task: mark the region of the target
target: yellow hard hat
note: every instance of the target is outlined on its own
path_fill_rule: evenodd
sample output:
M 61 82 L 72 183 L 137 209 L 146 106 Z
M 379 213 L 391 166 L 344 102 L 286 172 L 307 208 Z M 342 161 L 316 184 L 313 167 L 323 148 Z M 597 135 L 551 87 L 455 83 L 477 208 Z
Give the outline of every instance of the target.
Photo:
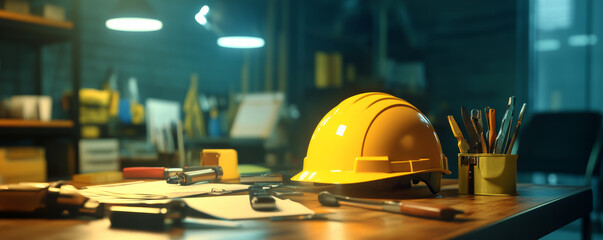
M 290 179 L 296 181 L 332 184 L 346 184 L 361 183 L 412 175 L 415 181 L 420 180 L 426 182 L 433 194 L 439 191 L 442 174 L 449 174 L 447 160 L 442 151 L 440 143 L 433 127 L 429 121 L 416 107 L 401 99 L 385 93 L 370 92 L 356 95 L 346 99 L 325 115 L 316 128 L 311 138 L 306 156 L 303 165 L 303 170 Z

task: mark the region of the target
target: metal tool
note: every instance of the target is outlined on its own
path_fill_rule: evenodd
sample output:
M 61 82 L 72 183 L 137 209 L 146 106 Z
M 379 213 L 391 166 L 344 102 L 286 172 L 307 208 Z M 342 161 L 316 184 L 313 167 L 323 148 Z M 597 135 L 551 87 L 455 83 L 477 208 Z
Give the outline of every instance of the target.
M 486 122 L 487 126 L 484 129 L 484 135 L 487 141 L 489 138 L 490 132 L 490 118 L 489 111 L 491 108 L 489 106 L 484 108 L 484 113 L 486 118 Z M 488 143 L 488 148 L 490 149 L 491 144 L 490 146 L 489 140 Z
M 487 112 L 489 129 L 488 132 L 489 152 L 494 154 L 495 145 L 495 141 L 497 136 L 496 129 L 496 113 L 495 109 L 489 109 L 488 114 Z
M 526 104 L 527 103 L 524 103 L 521 108 L 516 126 L 513 134 L 506 152 L 508 153 L 506 154 L 511 154 L 512 149 L 518 133 L 520 127 L 522 123 L 522 120 L 524 115 Z
M 121 228 L 134 229 L 153 230 L 157 231 L 166 230 L 174 226 L 181 226 L 181 221 L 185 215 L 186 204 L 181 198 L 153 204 L 127 205 L 122 206 L 118 205 L 110 207 L 109 217 L 112 228 Z
M 458 146 L 460 153 L 467 153 L 469 149 L 469 146 L 462 133 L 459 126 L 452 115 L 448 115 L 448 120 L 454 136 L 457 140 L 458 142 Z
M 214 219 L 200 218 L 196 217 L 186 204 L 184 200 L 180 199 L 168 199 L 170 200 L 147 202 L 137 204 L 117 205 L 111 206 L 109 216 L 112 228 L 136 229 L 143 230 L 162 231 L 169 230 L 175 227 L 203 226 L 236 228 L 241 226 L 239 223 L 231 221 Z
M 79 194 L 78 190 L 73 185 L 65 185 L 61 182 L 54 182 L 50 183 L 28 183 L 0 185 L 0 217 L 43 217 L 50 218 L 71 217 L 90 216 L 101 219 L 104 215 L 104 206 L 103 204 Z
M 222 168 L 218 166 L 214 166 L 209 168 L 205 169 L 198 170 L 178 173 L 177 178 L 177 182 L 181 185 L 189 185 L 200 182 L 214 181 L 219 182 L 223 174 Z M 170 183 L 170 179 L 168 179 L 167 182 Z
M 481 150 L 482 153 L 486 153 L 488 150 L 487 144 L 484 138 L 483 129 L 483 122 L 482 117 L 481 110 L 473 109 L 471 111 L 471 115 L 472 121 L 478 135 L 478 139 L 480 144 Z
M 276 209 L 276 201 L 268 191 L 263 186 L 254 184 L 248 188 L 249 193 L 250 203 L 253 209 L 257 211 L 272 211 Z
M 463 120 L 464 125 L 468 135 L 469 152 L 472 153 L 478 153 L 480 150 L 479 136 L 474 125 L 470 115 L 464 107 L 461 107 L 461 113 Z
M 510 122 L 513 114 L 515 100 L 515 96 L 513 96 L 509 98 L 509 100 L 508 105 L 502 120 L 501 125 L 495 141 L 495 148 L 493 153 L 503 153 L 504 146 L 506 142 L 507 137 L 510 126 Z
M 479 125 L 479 128 L 483 129 L 484 124 L 483 123 L 482 114 L 481 110 L 476 109 L 472 109 L 471 112 L 472 118 L 477 120 L 477 124 L 479 124 L 475 126 L 478 127 Z
M 216 180 L 220 180 L 223 175 L 223 172 L 220 166 L 185 166 L 178 172 L 173 176 L 166 178 L 166 182 L 170 184 L 179 184 L 181 180 L 179 180 L 186 177 L 180 177 L 179 175 L 184 172 L 191 172 L 200 170 L 204 170 L 208 169 L 213 170 L 220 175 L 218 179 L 213 179 Z M 209 176 L 212 177 L 213 175 Z
M 505 139 L 501 154 L 502 153 L 505 153 L 510 139 L 511 137 L 511 133 L 512 125 L 514 118 L 515 97 L 515 96 L 510 97 L 512 98 L 510 108 L 510 120 L 508 121 L 507 132 L 505 136 Z
M 456 214 L 462 214 L 465 212 L 450 207 L 434 204 L 418 203 L 410 201 L 405 202 L 397 201 L 382 201 L 362 199 L 345 196 L 336 195 L 325 191 L 319 193 L 318 199 L 321 204 L 325 206 L 337 207 L 343 205 L 365 208 L 375 210 L 379 210 L 421 217 L 432 218 L 450 221 L 454 220 Z

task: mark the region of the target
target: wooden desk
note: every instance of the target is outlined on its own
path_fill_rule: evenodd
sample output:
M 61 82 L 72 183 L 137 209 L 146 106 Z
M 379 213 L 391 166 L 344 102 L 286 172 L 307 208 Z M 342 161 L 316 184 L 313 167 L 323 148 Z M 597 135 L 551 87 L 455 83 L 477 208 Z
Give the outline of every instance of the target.
M 418 188 L 412 191 L 421 191 L 430 198 L 407 199 L 403 201 L 427 202 L 449 205 L 464 211 L 465 215 L 458 215 L 456 221 L 448 222 L 349 207 L 322 207 L 318 202 L 315 193 L 307 193 L 303 196 L 289 198 L 298 201 L 319 212 L 332 212 L 327 214 L 320 214 L 311 220 L 293 219 L 269 220 L 254 220 L 242 221 L 243 227 L 237 229 L 213 228 L 178 228 L 165 232 L 112 229 L 108 219 L 90 221 L 82 220 L 10 219 L 0 219 L 0 239 L 111 239 L 248 239 L 448 239 L 453 238 L 468 239 L 535 239 L 584 216 L 589 221 L 589 214 L 592 209 L 592 192 L 589 188 L 577 187 L 557 187 L 519 184 L 518 189 L 520 196 L 480 196 L 460 195 L 456 193 L 456 181 L 446 180 L 439 197 L 432 197 L 425 189 Z

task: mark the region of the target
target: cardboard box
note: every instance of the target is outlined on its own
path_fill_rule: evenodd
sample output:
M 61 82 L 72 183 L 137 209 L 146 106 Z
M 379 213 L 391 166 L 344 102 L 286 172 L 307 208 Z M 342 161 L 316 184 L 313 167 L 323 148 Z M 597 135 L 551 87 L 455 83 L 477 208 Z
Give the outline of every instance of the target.
M 119 141 L 116 139 L 83 139 L 79 141 L 80 153 L 79 152 L 80 159 L 80 172 L 83 173 L 99 172 L 104 171 L 119 171 Z
M 21 0 L 4 0 L 3 9 L 7 11 L 24 14 L 30 14 L 30 7 L 29 2 Z
M 66 20 L 65 10 L 63 7 L 51 4 L 46 3 L 39 6 L 35 6 L 33 9 L 33 13 L 44 18 L 51 19 L 51 20 L 64 21 Z
M 7 183 L 30 182 L 42 182 L 46 181 L 46 162 L 44 149 L 39 147 L 5 147 L 0 149 L 0 183 L 4 184 Z
M 52 100 L 50 96 L 23 95 L 16 96 L 12 96 L 10 99 L 10 117 L 27 120 L 35 120 L 50 121 L 52 114 Z

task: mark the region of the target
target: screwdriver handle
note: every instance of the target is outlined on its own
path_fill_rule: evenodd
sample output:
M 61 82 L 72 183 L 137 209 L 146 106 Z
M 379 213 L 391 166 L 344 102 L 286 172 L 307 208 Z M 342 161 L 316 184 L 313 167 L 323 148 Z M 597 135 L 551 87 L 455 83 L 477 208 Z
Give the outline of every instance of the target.
M 399 212 L 404 214 L 422 217 L 439 219 L 449 221 L 453 220 L 456 214 L 462 214 L 464 211 L 459 210 L 446 206 L 435 204 L 419 203 L 408 201 L 399 204 Z
M 495 109 L 490 109 L 488 113 L 487 113 L 489 117 L 488 116 L 489 126 L 489 140 L 488 138 L 489 146 L 489 151 L 490 153 L 494 153 L 494 149 L 495 141 L 497 135 L 496 130 L 496 114 Z

